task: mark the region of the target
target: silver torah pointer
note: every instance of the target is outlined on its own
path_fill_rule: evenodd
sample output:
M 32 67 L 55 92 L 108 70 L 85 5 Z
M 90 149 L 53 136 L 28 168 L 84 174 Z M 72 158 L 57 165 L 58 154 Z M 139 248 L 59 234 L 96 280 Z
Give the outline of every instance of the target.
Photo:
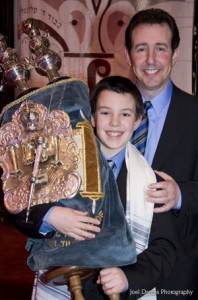
M 29 212 L 30 214 L 30 209 L 32 201 L 32 200 L 34 193 L 36 182 L 39 170 L 39 165 L 41 156 L 44 143 L 44 139 L 43 137 L 39 137 L 38 139 L 38 143 L 36 151 L 35 159 L 33 169 L 31 181 L 29 197 L 28 202 L 28 204 L 26 212 L 26 222 L 28 222 Z

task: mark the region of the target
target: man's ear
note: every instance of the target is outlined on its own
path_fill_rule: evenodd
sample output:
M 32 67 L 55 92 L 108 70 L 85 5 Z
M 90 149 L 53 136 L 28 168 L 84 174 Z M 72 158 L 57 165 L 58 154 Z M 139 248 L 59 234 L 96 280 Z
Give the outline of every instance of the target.
M 91 115 L 91 123 L 94 128 L 95 126 L 95 119 L 93 115 Z
M 132 64 L 131 65 L 131 60 L 127 49 L 125 47 L 125 54 L 126 60 L 128 65 L 131 66 Z
M 172 65 L 173 67 L 176 63 L 177 59 L 179 55 L 179 48 L 180 47 L 176 48 L 173 54 L 172 59 Z
M 140 115 L 137 119 L 134 124 L 134 131 L 138 128 L 142 120 L 142 115 Z

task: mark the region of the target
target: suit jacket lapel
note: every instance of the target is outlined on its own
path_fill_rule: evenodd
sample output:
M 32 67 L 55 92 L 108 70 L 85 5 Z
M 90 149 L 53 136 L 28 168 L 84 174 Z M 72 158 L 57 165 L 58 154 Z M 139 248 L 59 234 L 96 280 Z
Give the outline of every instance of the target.
M 126 211 L 126 188 L 127 172 L 126 164 L 125 160 L 124 160 L 120 171 L 117 179 L 118 188 L 122 204 L 124 208 L 125 213 Z
M 187 122 L 186 118 L 191 117 L 187 113 L 185 107 L 185 101 L 184 103 L 185 94 L 175 86 L 173 84 L 173 93 L 170 105 L 168 110 L 167 115 L 161 135 L 156 151 L 153 161 L 152 166 L 155 169 L 160 169 L 166 161 L 170 156 L 172 152 L 179 142 L 179 141 L 183 136 L 185 132 L 185 126 L 182 124 Z

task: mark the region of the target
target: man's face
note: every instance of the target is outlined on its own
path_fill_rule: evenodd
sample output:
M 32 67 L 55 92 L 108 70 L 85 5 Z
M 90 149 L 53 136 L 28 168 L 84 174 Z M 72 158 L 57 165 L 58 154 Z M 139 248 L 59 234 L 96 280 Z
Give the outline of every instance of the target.
M 123 94 L 107 90 L 103 90 L 99 95 L 97 102 L 96 111 L 92 118 L 92 125 L 95 127 L 97 136 L 101 142 L 101 149 L 107 156 L 111 157 L 115 155 L 124 148 L 131 137 L 133 132 L 138 126 L 142 118 L 136 120 L 136 113 L 135 102 L 131 95 L 127 93 Z
M 141 92 L 149 98 L 153 97 L 163 90 L 167 83 L 170 78 L 171 70 L 175 63 L 178 55 L 178 50 L 177 48 L 173 54 L 171 44 L 171 40 L 172 34 L 169 26 L 165 23 L 162 24 L 143 24 L 139 25 L 133 30 L 132 35 L 132 47 L 131 51 L 128 55 L 127 59 L 131 64 L 134 72 L 137 78 L 138 86 Z

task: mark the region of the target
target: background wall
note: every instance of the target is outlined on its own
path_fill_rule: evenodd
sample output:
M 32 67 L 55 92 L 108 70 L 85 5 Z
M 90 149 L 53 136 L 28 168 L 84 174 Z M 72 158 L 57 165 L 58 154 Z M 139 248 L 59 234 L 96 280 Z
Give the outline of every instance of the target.
M 4 208 L 3 203 L 3 194 L 0 183 L 0 271 L 0 299 L 5 300 L 15 299 L 26 300 L 31 299 L 31 295 L 34 278 L 34 272 L 31 271 L 26 262 L 28 254 L 25 249 L 26 237 L 15 228 Z M 0 33 L 7 37 L 7 43 L 10 47 L 14 47 L 14 30 L 13 7 L 14 0 L 0 0 Z M 14 99 L 14 89 L 7 86 L 5 86 L 3 91 L 0 91 L 0 109 Z M 0 74 L 0 80 L 2 79 L 1 72 Z M 0 177 L 1 175 L 1 168 L 0 170 Z
M 79 77 L 88 82 L 91 89 L 101 77 L 113 74 L 121 74 L 133 78 L 133 75 L 125 61 L 124 48 L 124 35 L 125 29 L 132 15 L 139 10 L 150 7 L 158 7 L 166 10 L 174 16 L 180 30 L 181 38 L 180 56 L 176 66 L 173 70 L 172 76 L 176 84 L 188 92 L 192 93 L 192 55 L 194 4 L 194 0 L 176 0 L 172 1 L 158 0 L 85 0 L 59 0 L 55 1 L 49 0 L 15 0 L 15 10 L 16 18 L 15 23 L 18 30 L 15 34 L 16 38 L 16 47 L 20 49 L 22 56 L 29 57 L 29 41 L 26 34 L 22 33 L 21 22 L 30 17 L 39 20 L 40 28 L 42 34 L 49 33 L 50 37 L 51 48 L 61 55 L 63 64 L 60 72 L 70 76 Z M 32 70 L 32 85 L 44 85 L 47 82 Z
M 7 37 L 7 42 L 10 47 L 14 47 L 14 21 L 13 4 L 13 0 L 1 0 L 0 3 L 0 34 L 1 34 Z M 14 90 L 6 86 L 3 88 L 1 85 L 2 80 L 2 76 L 1 67 L 0 70 L 0 111 L 6 103 L 10 101 L 8 100 L 14 98 Z
M 192 90 L 193 94 L 198 96 L 198 0 L 195 0 L 194 7 L 194 26 L 193 43 L 193 52 L 192 58 L 193 60 L 192 67 L 193 73 L 192 71 L 193 79 Z
M 129 20 L 135 12 L 146 7 L 159 7 L 165 9 L 175 17 L 181 32 L 181 44 L 180 59 L 174 70 L 173 77 L 176 84 L 187 91 L 198 94 L 198 35 L 197 31 L 198 17 L 198 9 L 197 0 L 177 0 L 173 1 L 155 0 L 84 0 L 0 0 L 0 33 L 7 37 L 7 42 L 10 47 L 16 47 L 22 57 L 30 57 L 29 47 L 29 41 L 26 35 L 22 33 L 21 22 L 30 17 L 38 19 L 42 35 L 49 31 L 51 47 L 61 55 L 63 63 L 60 71 L 62 75 L 76 76 L 88 81 L 90 88 L 102 77 L 112 74 L 121 74 L 134 78 L 125 62 L 123 43 L 124 31 Z M 0 295 L 2 300 L 9 300 L 17 297 L 21 300 L 30 299 L 34 274 L 26 265 L 27 252 L 24 250 L 26 238 L 13 227 L 3 208 L 3 196 L 0 188 L 0 235 L 1 239 L 0 254 L 0 267 L 1 271 L 0 282 Z M 14 99 L 14 90 L 6 85 L 4 90 L 0 92 L 0 109 Z M 32 69 L 31 84 L 42 86 L 47 82 L 46 78 L 40 76 Z M 0 72 L 0 81 L 2 76 Z

